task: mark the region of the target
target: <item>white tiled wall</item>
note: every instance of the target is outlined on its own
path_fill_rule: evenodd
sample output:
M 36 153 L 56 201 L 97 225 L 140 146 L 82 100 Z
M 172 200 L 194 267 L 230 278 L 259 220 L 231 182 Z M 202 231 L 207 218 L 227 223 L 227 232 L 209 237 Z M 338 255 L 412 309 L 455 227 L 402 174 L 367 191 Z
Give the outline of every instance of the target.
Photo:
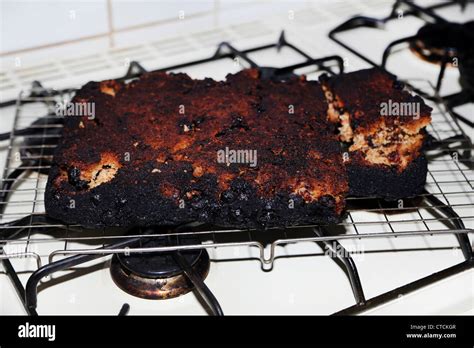
M 138 25 L 155 21 L 175 20 L 176 21 L 180 18 L 202 14 L 210 15 L 218 1 L 213 0 L 185 1 L 123 1 L 112 1 L 114 24 L 117 29 Z
M 103 34 L 109 32 L 108 15 L 108 0 L 0 0 L 1 18 L 1 29 L 0 52 L 8 52 L 70 40 Z M 180 17 L 187 19 L 197 16 L 207 17 L 206 25 L 212 22 L 220 3 L 216 0 L 200 0 L 196 1 L 186 0 L 158 0 L 154 1 L 110 0 L 112 23 L 115 30 L 120 31 L 126 28 L 161 22 L 165 24 L 172 22 L 178 22 Z M 241 6 L 246 3 L 241 1 Z
M 294 1 L 286 0 L 259 0 L 255 1 L 241 0 L 142 0 L 136 1 L 126 0 L 103 0 L 0 0 L 1 35 L 0 46 L 0 53 L 9 52 L 83 38 L 103 35 L 109 32 L 108 10 L 110 6 L 111 24 L 117 33 L 114 38 L 120 40 L 120 34 L 129 28 L 153 25 L 157 40 L 168 35 L 190 33 L 214 28 L 218 26 L 241 23 L 276 15 L 288 16 L 288 12 L 308 7 L 310 2 L 299 0 Z M 328 0 L 316 0 L 311 2 L 313 6 L 316 2 L 327 3 Z M 113 44 L 118 44 L 117 40 L 113 40 Z
M 303 44 L 308 53 L 317 55 L 334 53 L 335 44 L 327 41 L 327 30 L 337 24 L 350 13 L 363 13 L 381 7 L 389 8 L 394 0 L 200 0 L 136 0 L 0 0 L 0 101 L 15 99 L 20 90 L 28 89 L 33 80 L 41 81 L 45 87 L 58 88 L 78 86 L 92 79 L 97 80 L 123 76 L 130 61 L 137 60 L 148 70 L 208 57 L 214 52 L 218 43 L 228 41 L 238 48 L 248 48 L 276 41 L 283 29 L 291 42 Z M 109 30 L 113 26 L 113 35 Z
M 1 32 L 0 51 L 5 52 L 54 43 L 107 32 L 106 0 L 87 1 L 61 1 L 57 0 L 35 1 L 23 1 L 1 0 Z

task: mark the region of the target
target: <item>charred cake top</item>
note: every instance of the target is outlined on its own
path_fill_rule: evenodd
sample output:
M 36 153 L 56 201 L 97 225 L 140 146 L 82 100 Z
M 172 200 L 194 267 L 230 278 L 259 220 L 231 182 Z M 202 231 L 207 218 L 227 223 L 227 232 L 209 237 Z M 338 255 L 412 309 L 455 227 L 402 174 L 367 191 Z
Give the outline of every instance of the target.
M 351 115 L 350 121 L 352 129 L 361 128 L 369 131 L 382 123 L 385 128 L 400 126 L 410 133 L 417 133 L 419 129 L 429 124 L 430 120 L 431 108 L 424 103 L 423 99 L 407 91 L 403 83 L 397 80 L 395 76 L 377 68 L 372 68 L 330 77 L 323 75 L 319 80 L 331 91 L 333 100 L 337 107 L 348 111 Z
M 320 84 L 315 81 L 308 81 L 303 77 L 280 82 L 261 80 L 257 70 L 245 70 L 222 81 L 192 79 L 185 74 L 147 73 L 128 84 L 113 80 L 87 83 L 73 98 L 73 103 L 95 103 L 95 117 L 66 117 L 64 133 L 54 157 L 57 175 L 49 180 L 55 192 L 73 195 L 93 194 L 98 187 L 109 185 L 113 188 L 114 182 L 127 183 L 131 187 L 145 185 L 156 188 L 156 194 L 177 202 L 181 199 L 190 200 L 201 195 L 212 196 L 219 205 L 225 200 L 224 194 L 236 180 L 242 180 L 253 186 L 258 194 L 257 199 L 271 199 L 280 193 L 293 194 L 303 198 L 305 202 L 316 202 L 324 197 L 332 196 L 339 214 L 343 209 L 343 198 L 348 186 L 339 146 L 331 124 L 326 121 L 327 105 Z
M 344 143 L 349 144 L 349 162 L 354 163 L 359 162 L 361 166 L 381 165 L 394 169 L 400 173 L 422 154 L 422 147 L 425 137 L 424 127 L 428 125 L 431 119 L 431 108 L 426 105 L 420 97 L 412 95 L 393 75 L 379 69 L 366 69 L 332 77 L 324 76 L 320 78 L 329 104 L 328 117 L 331 122 L 339 126 L 339 137 Z

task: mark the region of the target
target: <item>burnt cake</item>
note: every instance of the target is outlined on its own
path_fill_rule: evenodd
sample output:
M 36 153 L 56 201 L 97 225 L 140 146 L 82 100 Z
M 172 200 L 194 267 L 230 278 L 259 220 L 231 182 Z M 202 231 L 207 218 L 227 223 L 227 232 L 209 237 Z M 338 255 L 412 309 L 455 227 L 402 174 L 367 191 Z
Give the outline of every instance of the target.
M 389 199 L 397 199 L 417 195 L 423 190 L 427 173 L 427 161 L 423 154 L 423 147 L 426 133 L 425 128 L 431 121 L 431 108 L 425 104 L 421 98 L 413 95 L 392 75 L 379 69 L 368 69 L 331 77 L 324 75 L 320 78 L 329 105 L 328 119 L 338 126 L 339 139 L 348 146 L 344 160 L 349 178 L 349 194 L 355 196 L 374 196 Z
M 348 181 L 334 124 L 327 122 L 327 104 L 320 84 L 301 77 L 278 81 L 260 79 L 258 70 L 245 70 L 222 81 L 192 79 L 184 74 L 148 73 L 129 83 L 116 81 L 90 82 L 78 91 L 71 102 L 76 105 L 94 104 L 94 117 L 65 116 L 63 135 L 56 149 L 45 193 L 45 206 L 48 215 L 68 223 L 77 223 L 87 227 L 122 226 L 174 225 L 194 221 L 225 226 L 260 228 L 308 223 L 334 223 L 340 221 L 348 188 Z

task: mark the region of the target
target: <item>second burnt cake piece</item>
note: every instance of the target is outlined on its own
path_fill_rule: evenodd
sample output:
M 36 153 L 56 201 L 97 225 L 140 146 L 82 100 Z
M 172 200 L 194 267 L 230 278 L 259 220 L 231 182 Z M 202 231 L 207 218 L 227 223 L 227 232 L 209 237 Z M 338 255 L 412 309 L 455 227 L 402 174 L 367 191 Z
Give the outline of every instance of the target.
M 350 187 L 349 194 L 356 196 L 375 196 L 390 199 L 396 199 L 416 195 L 422 191 L 426 180 L 427 170 L 427 162 L 422 151 L 426 133 L 425 128 L 431 121 L 431 108 L 425 104 L 421 98 L 413 95 L 392 75 L 379 69 L 368 69 L 331 77 L 324 75 L 320 78 L 329 104 L 328 115 L 329 120 L 338 125 L 340 139 L 348 146 L 348 154 L 346 164 Z

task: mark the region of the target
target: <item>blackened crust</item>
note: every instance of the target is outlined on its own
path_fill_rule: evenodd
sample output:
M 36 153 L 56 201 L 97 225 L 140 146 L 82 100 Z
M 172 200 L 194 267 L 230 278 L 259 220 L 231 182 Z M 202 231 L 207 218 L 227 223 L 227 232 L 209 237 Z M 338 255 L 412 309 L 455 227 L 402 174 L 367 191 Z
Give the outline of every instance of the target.
M 204 194 L 194 198 L 182 208 L 178 207 L 174 201 L 156 194 L 157 187 L 152 183 L 131 188 L 126 182 L 117 181 L 112 185 L 102 185 L 94 188 L 94 194 L 68 195 L 60 192 L 49 184 L 45 194 L 46 211 L 55 218 L 70 224 L 79 224 L 88 228 L 93 228 L 111 226 L 130 227 L 135 226 L 148 226 L 152 224 L 167 225 L 174 225 L 190 222 L 196 222 L 211 223 L 226 227 L 266 228 L 273 227 L 280 227 L 298 224 L 319 223 L 337 223 L 341 221 L 341 215 L 336 213 L 334 198 L 328 195 L 322 197 L 317 201 L 310 203 L 305 202 L 302 197 L 297 195 L 279 194 L 270 199 L 260 199 L 254 188 L 243 180 L 234 180 L 230 188 L 222 193 L 222 200 L 216 201 L 212 193 Z M 200 183 L 204 186 L 214 187 L 215 178 L 209 176 Z M 50 174 L 54 177 L 59 174 L 59 167 L 53 167 Z
M 383 165 L 365 165 L 358 161 L 352 161 L 346 166 L 349 179 L 349 195 L 359 197 L 377 197 L 392 200 L 414 196 L 422 192 L 426 181 L 427 169 L 427 160 L 423 154 L 413 161 L 400 173 L 396 168 Z

